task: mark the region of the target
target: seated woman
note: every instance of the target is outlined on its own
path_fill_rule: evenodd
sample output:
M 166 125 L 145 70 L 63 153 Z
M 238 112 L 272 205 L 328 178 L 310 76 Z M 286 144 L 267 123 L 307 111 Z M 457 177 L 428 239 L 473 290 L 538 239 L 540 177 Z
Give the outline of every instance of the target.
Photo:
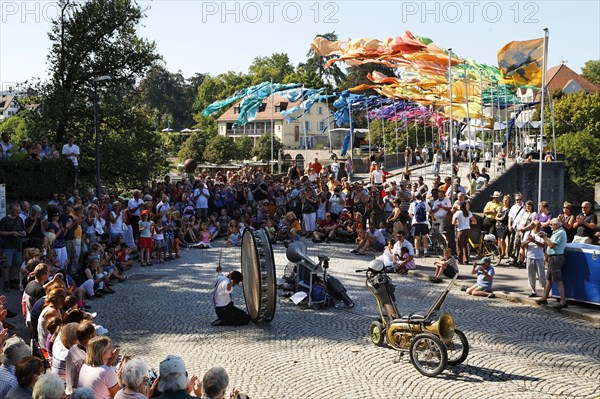
M 78 382 L 78 388 L 85 387 L 92 389 L 95 394 L 97 399 L 113 399 L 120 389 L 116 372 L 114 367 L 112 367 L 119 354 L 119 349 L 113 349 L 111 340 L 105 336 L 98 336 L 91 339 L 88 344 L 86 350 L 86 356 L 80 371 Z

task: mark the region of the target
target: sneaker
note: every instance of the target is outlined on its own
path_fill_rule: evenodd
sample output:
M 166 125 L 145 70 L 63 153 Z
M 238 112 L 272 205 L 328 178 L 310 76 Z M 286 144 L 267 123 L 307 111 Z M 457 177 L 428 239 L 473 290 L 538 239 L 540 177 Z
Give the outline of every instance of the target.
M 223 325 L 224 321 L 220 319 L 218 319 L 214 321 L 211 324 L 211 326 L 219 326 Z
M 312 241 L 314 243 L 321 243 L 322 241 L 322 240 L 315 238 L 313 238 Z
M 496 295 L 493 293 L 489 293 L 491 294 L 488 294 L 487 298 L 494 299 L 492 298 L 496 298 Z
M 533 292 L 529 294 L 528 297 L 531 298 L 538 297 L 537 293 Z

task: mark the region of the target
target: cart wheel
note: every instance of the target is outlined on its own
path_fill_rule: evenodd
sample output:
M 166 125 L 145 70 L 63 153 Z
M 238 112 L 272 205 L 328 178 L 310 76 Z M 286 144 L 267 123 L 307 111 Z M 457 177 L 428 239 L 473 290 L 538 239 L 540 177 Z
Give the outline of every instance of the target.
M 424 333 L 426 334 L 418 334 L 412 341 L 410 347 L 410 357 L 411 361 L 417 370 L 422 374 L 429 377 L 434 377 L 441 373 L 446 368 L 448 357 L 446 347 L 440 339 L 434 335 Z
M 382 323 L 378 321 L 373 321 L 370 326 L 370 337 L 373 343 L 377 346 L 386 346 L 384 345 L 385 337 L 385 333 L 384 328 Z
M 467 358 L 469 351 L 469 344 L 467 339 L 464 333 L 459 330 L 455 330 L 451 343 L 447 346 L 446 344 L 448 356 L 448 365 L 458 365 L 462 363 Z

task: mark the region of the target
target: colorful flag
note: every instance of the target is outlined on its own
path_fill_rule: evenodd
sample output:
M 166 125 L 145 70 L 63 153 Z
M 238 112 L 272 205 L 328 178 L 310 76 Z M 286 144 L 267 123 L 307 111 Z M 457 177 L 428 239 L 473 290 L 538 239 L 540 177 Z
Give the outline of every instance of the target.
M 541 87 L 542 83 L 542 78 L 544 47 L 544 38 L 540 38 L 526 41 L 514 41 L 507 44 L 498 51 L 498 63 L 501 74 L 500 83 L 516 86 L 534 86 Z

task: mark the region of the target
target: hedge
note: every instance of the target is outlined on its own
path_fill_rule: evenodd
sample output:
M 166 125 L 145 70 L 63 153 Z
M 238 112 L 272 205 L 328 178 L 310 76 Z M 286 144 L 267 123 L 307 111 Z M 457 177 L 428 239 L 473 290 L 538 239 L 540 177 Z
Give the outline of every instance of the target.
M 12 160 L 0 161 L 0 184 L 6 184 L 6 194 L 8 199 L 20 201 L 25 200 L 46 200 L 50 198 L 52 193 L 66 193 L 72 190 L 74 179 L 74 171 L 71 162 L 65 159 L 34 161 L 26 160 Z

